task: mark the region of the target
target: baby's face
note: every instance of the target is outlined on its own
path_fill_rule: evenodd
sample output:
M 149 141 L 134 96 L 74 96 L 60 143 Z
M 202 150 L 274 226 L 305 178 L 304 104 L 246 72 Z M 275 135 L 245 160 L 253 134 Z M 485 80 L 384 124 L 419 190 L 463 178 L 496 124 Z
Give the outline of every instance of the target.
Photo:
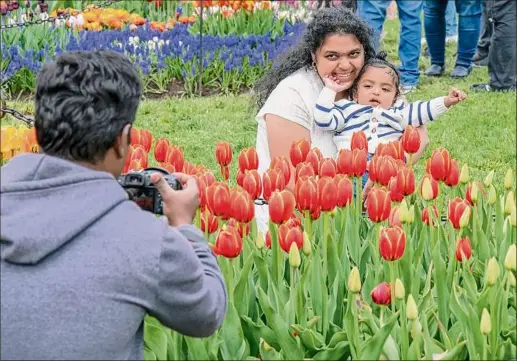
M 374 107 L 380 106 L 385 109 L 387 109 L 393 105 L 396 94 L 396 86 L 394 80 L 393 70 L 389 68 L 378 68 L 370 65 L 363 74 L 358 84 L 354 99 L 358 104 L 365 105 L 370 105 Z

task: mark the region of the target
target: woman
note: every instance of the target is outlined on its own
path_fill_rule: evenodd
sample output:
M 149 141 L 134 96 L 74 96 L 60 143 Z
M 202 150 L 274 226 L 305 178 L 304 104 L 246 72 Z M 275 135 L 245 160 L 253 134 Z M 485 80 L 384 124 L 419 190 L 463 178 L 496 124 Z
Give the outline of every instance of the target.
M 347 89 L 339 94 L 340 98 L 349 97 L 348 92 L 365 62 L 375 54 L 371 40 L 373 33 L 366 23 L 353 13 L 343 7 L 318 9 L 314 14 L 297 46 L 286 52 L 277 62 L 256 84 L 254 90 L 256 103 L 260 109 L 256 118 L 258 123 L 256 147 L 259 159 L 259 173 L 264 173 L 269 167 L 271 160 L 277 156 L 289 156 L 289 149 L 292 142 L 304 138 L 309 140 L 312 146 L 320 149 L 324 157 L 336 157 L 337 150 L 332 139 L 333 133 L 322 130 L 315 126 L 313 118 L 313 111 L 316 100 L 323 86 L 322 77 L 329 75 L 335 76 L 347 85 Z M 259 228 L 263 232 L 267 231 L 268 213 L 267 205 L 256 206 L 256 216 Z M 428 143 L 427 130 L 420 126 L 421 148 L 413 159 L 418 159 L 423 153 Z M 294 177 L 292 177 L 287 189 L 294 190 Z

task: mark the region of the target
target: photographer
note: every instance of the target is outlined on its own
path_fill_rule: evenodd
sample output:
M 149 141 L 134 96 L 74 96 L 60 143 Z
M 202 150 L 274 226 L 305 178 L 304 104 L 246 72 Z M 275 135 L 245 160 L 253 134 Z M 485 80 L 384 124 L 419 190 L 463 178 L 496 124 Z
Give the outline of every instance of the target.
M 224 281 L 215 257 L 200 232 L 191 224 L 198 205 L 198 189 L 194 178 L 183 174 L 175 174 L 183 186 L 183 190 L 173 190 L 159 173 L 152 174 L 151 179 L 163 198 L 163 211 L 169 223 L 141 209 L 131 201 L 117 180 L 123 168 L 129 147 L 130 131 L 142 93 L 142 86 L 135 68 L 128 59 L 112 51 L 64 53 L 39 73 L 35 99 L 35 127 L 42 154 L 20 154 L 1 168 L 1 359 L 143 359 L 143 321 L 146 314 L 153 316 L 168 327 L 190 337 L 208 337 L 220 327 L 225 317 L 227 298 Z

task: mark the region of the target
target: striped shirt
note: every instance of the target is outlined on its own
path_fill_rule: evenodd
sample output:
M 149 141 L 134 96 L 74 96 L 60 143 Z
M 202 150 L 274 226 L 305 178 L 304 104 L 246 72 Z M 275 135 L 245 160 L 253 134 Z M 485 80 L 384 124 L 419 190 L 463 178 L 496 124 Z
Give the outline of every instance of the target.
M 385 109 L 379 106 L 361 105 L 346 99 L 335 102 L 336 92 L 326 87 L 321 92 L 316 103 L 314 111 L 314 118 L 317 126 L 334 132 L 334 141 L 338 149 L 350 149 L 351 138 L 354 132 L 363 131 L 368 139 L 368 153 L 374 153 L 380 143 L 386 143 L 400 139 L 406 126 L 410 125 L 418 127 L 434 120 L 439 116 L 447 111 L 444 102 L 445 97 L 440 97 L 427 101 L 418 101 L 407 105 L 402 102 L 398 102 L 392 107 Z

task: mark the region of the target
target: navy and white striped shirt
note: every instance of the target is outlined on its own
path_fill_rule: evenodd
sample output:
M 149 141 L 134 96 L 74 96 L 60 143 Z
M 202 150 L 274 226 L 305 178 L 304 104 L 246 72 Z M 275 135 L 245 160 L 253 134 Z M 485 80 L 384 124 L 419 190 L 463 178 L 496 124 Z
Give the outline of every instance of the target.
M 334 141 L 338 149 L 350 149 L 351 138 L 354 132 L 363 131 L 368 139 L 368 152 L 373 154 L 379 144 L 400 139 L 406 126 L 410 125 L 418 127 L 434 120 L 439 116 L 447 111 L 444 102 L 444 97 L 440 97 L 427 101 L 419 101 L 406 105 L 401 101 L 388 109 L 383 108 L 379 106 L 361 105 L 346 99 L 335 102 L 336 92 L 326 87 L 321 92 L 314 109 L 314 117 L 316 126 L 335 132 Z

